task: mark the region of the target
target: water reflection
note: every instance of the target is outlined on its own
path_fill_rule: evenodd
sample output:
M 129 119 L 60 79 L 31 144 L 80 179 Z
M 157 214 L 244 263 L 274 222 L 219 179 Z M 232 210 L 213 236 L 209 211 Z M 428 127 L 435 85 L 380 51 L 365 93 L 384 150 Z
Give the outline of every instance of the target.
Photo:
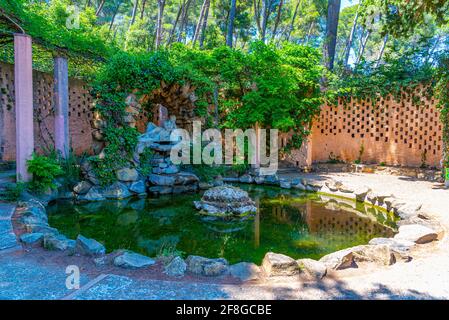
M 79 233 L 103 242 L 109 251 L 120 248 L 129 249 L 151 256 L 155 256 L 168 249 L 188 254 L 194 254 L 212 257 L 226 257 L 230 262 L 249 261 L 260 262 L 267 251 L 280 252 L 296 258 L 306 257 L 318 258 L 327 253 L 354 245 L 366 243 L 373 237 L 388 237 L 394 234 L 394 222 L 387 214 L 354 202 L 314 195 L 306 195 L 274 188 L 245 187 L 255 201 L 258 208 L 257 214 L 251 219 L 225 221 L 198 215 L 191 202 L 198 199 L 201 195 L 178 195 L 174 197 L 162 197 L 158 199 L 134 199 L 127 201 L 110 201 L 77 205 L 67 202 L 60 202 L 48 208 L 50 224 L 56 227 L 71 238 L 75 238 Z

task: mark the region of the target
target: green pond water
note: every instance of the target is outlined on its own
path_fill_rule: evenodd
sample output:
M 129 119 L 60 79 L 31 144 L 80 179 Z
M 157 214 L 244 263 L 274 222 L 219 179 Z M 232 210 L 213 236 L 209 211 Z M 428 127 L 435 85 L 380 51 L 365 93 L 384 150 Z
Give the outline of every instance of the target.
M 231 263 L 246 261 L 261 263 L 265 253 L 271 251 L 288 255 L 294 258 L 310 258 L 317 259 L 326 254 L 358 244 L 365 244 L 374 237 L 392 237 L 395 229 L 395 219 L 385 212 L 351 201 L 314 194 L 309 194 L 271 187 L 247 186 L 239 186 L 247 190 L 258 206 L 258 213 L 252 218 L 245 220 L 222 221 L 199 215 L 192 202 L 201 198 L 201 194 L 176 195 L 154 198 L 74 204 L 70 202 L 58 202 L 48 207 L 49 223 L 70 238 L 75 238 L 79 234 L 98 240 L 104 244 L 108 252 L 118 249 L 129 249 L 152 257 L 162 254 L 167 254 L 175 250 L 185 257 L 190 254 L 205 256 L 210 258 L 224 257 Z

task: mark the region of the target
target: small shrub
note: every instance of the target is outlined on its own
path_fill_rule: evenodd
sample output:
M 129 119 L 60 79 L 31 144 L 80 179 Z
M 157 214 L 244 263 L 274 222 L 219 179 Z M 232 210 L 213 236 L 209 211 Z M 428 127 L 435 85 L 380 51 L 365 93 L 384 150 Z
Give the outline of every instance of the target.
M 18 182 L 15 184 L 7 185 L 4 192 L 0 194 L 0 199 L 4 200 L 8 202 L 15 202 L 19 200 L 22 194 L 27 188 L 27 184 L 23 182 Z
M 139 163 L 140 161 L 139 169 L 140 173 L 145 176 L 147 176 L 152 173 L 152 169 L 151 160 L 152 160 L 154 156 L 154 151 L 149 148 L 145 148 L 143 152 L 140 154 Z
M 33 153 L 32 159 L 27 161 L 28 171 L 34 176 L 30 184 L 30 188 L 34 191 L 41 192 L 47 191 L 49 189 L 53 189 L 56 187 L 54 183 L 54 179 L 64 173 L 61 167 L 56 160 L 42 155 L 38 155 Z
M 386 166 L 386 163 L 385 162 L 381 162 L 380 161 L 379 166 Z

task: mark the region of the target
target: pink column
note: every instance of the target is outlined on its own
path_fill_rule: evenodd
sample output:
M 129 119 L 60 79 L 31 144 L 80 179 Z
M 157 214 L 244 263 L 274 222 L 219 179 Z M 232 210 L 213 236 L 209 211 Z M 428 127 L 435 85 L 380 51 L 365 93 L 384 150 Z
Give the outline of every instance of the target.
M 14 76 L 15 90 L 15 106 L 16 128 L 16 172 L 18 181 L 29 181 L 31 177 L 27 170 L 27 165 L 26 161 L 31 158 L 34 150 L 33 110 L 33 101 L 32 58 L 32 40 L 30 36 L 23 34 L 14 34 L 15 70 Z
M 54 95 L 55 117 L 55 149 L 60 153 L 62 157 L 67 157 L 69 150 L 69 135 L 68 112 L 68 66 L 67 59 L 63 57 L 54 57 Z

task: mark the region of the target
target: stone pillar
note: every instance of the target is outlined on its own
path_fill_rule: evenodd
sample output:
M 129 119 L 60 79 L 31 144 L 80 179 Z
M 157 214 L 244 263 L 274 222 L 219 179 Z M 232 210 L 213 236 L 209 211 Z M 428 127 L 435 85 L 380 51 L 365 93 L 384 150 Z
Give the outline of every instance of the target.
M 69 152 L 69 131 L 68 108 L 68 63 L 66 58 L 62 57 L 54 57 L 54 95 L 55 117 L 55 149 L 65 158 Z
M 14 74 L 15 96 L 16 137 L 16 167 L 17 181 L 30 181 L 32 178 L 27 169 L 27 162 L 32 156 L 34 150 L 33 107 L 33 82 L 32 78 L 33 74 L 32 65 L 32 41 L 31 37 L 25 34 L 14 34 L 14 62 L 15 68 Z

